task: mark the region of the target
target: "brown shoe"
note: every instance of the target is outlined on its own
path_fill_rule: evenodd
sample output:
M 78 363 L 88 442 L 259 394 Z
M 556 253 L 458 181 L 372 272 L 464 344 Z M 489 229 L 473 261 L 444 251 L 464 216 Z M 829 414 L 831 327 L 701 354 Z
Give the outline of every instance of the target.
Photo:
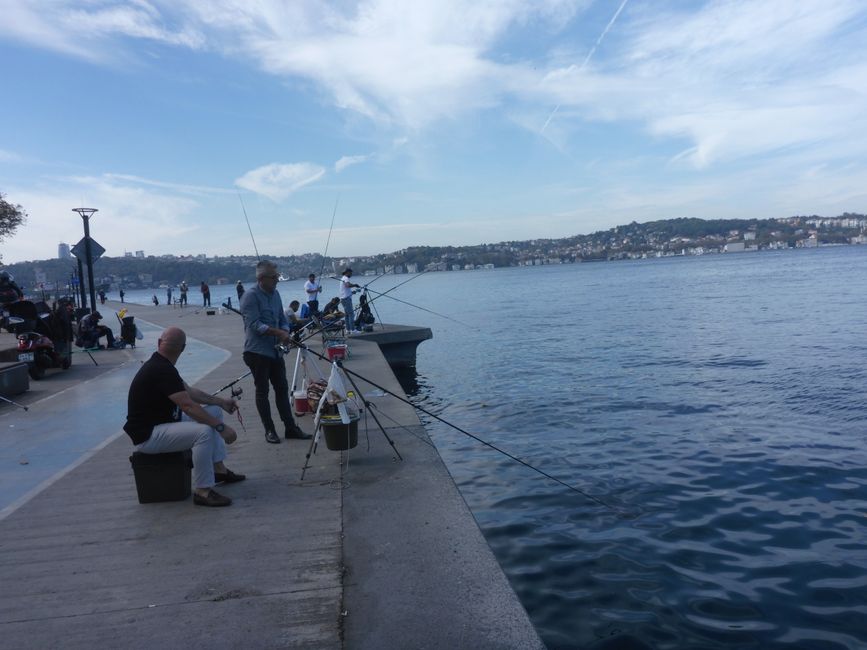
M 239 482 L 245 480 L 246 476 L 242 474 L 238 474 L 230 470 L 226 470 L 226 472 L 215 472 L 215 481 L 218 483 L 234 483 Z
M 232 501 L 231 499 L 218 493 L 212 489 L 208 491 L 206 496 L 201 496 L 197 493 L 194 493 L 193 501 L 195 505 L 199 505 L 211 507 L 222 507 L 231 505 Z

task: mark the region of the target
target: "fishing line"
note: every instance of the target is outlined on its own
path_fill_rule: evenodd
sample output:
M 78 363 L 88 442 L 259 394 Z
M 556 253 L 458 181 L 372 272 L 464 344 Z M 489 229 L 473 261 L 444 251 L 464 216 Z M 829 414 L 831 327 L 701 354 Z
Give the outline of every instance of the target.
M 322 260 L 319 277 L 321 287 L 321 280 L 324 269 L 331 237 L 332 236 L 333 228 L 334 223 L 339 202 L 339 194 L 335 201 L 335 205 L 333 211 L 331 222 L 327 239 L 326 243 L 325 252 L 323 253 Z M 317 297 L 318 300 L 318 294 Z
M 379 297 L 387 297 L 396 301 L 421 310 L 438 316 L 455 322 L 471 329 L 478 329 L 473 326 L 454 318 L 434 311 L 414 304 L 386 294 L 373 291 L 372 292 L 379 295 L 375 296 L 374 300 Z M 369 304 L 374 301 L 372 300 L 367 303 Z
M 248 228 L 249 233 L 251 237 L 258 261 L 261 261 L 261 259 L 253 234 L 248 216 L 240 193 L 238 193 L 239 200 L 241 204 L 242 209 Z
M 346 372 L 356 377 L 387 393 L 427 415 L 486 446 L 504 455 L 514 461 L 563 486 L 612 511 L 619 514 L 615 508 L 597 497 L 591 495 L 572 485 L 561 480 L 483 439 L 448 421 L 422 407 L 412 403 L 387 389 L 352 371 L 347 369 L 338 361 L 338 365 Z
M 555 482 L 564 487 L 581 495 L 587 499 L 604 507 L 619 515 L 624 514 L 604 501 L 542 470 L 485 440 L 452 423 L 420 406 L 413 403 L 371 380 L 345 367 L 340 360 L 334 361 L 344 372 L 361 380 L 449 427 L 498 452 L 510 459 Z M 301 342 L 294 342 L 290 345 L 304 350 L 330 364 L 333 361 L 324 355 L 312 350 Z M 224 304 L 223 306 L 238 314 L 242 313 Z M 288 351 L 287 347 L 280 350 Z M 305 340 L 315 334 L 310 334 Z

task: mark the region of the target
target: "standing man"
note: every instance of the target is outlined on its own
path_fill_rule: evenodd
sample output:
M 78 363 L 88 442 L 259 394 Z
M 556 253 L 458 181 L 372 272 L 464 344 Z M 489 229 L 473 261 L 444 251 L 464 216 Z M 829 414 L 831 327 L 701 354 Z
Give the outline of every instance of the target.
M 241 281 L 242 280 L 238 280 L 236 284 L 236 290 L 239 303 L 240 304 L 241 299 L 245 291 L 245 289 Z
M 178 327 L 169 327 L 159 337 L 157 351 L 140 368 L 130 386 L 128 398 L 128 415 L 124 429 L 132 440 L 137 451 L 148 454 L 166 453 L 193 449 L 194 504 L 204 506 L 217 507 L 231 505 L 231 499 L 212 490 L 216 482 L 231 483 L 242 481 L 245 477 L 226 468 L 223 462 L 226 456 L 225 445 L 233 443 L 237 438 L 236 432 L 222 421 L 222 411 L 233 413 L 238 405 L 234 400 L 212 396 L 185 383 L 174 366 L 185 348 L 186 334 Z
M 168 286 L 166 290 L 167 305 L 172 305 L 172 295 L 173 291 L 171 286 Z
M 211 306 L 209 285 L 204 281 L 202 281 L 200 287 L 203 299 L 203 307 Z
M 180 296 L 180 304 L 182 307 L 187 305 L 187 298 L 188 286 L 184 280 L 179 286 Z
M 288 439 L 311 439 L 294 423 L 289 400 L 289 388 L 283 356 L 276 348 L 277 343 L 290 344 L 289 325 L 283 310 L 281 297 L 276 289 L 279 277 L 276 265 L 269 260 L 261 260 L 256 267 L 257 285 L 246 291 L 241 299 L 240 308 L 244 319 L 245 337 L 243 360 L 250 369 L 254 380 L 256 407 L 265 430 L 266 441 L 273 444 L 281 443 L 271 413 L 269 397 L 269 383 L 273 386 L 277 410 L 284 425 L 284 436 Z
M 119 295 L 121 303 L 124 303 L 124 299 L 125 293 L 123 289 L 120 289 L 119 291 Z
M 316 276 L 312 272 L 308 277 L 308 279 L 304 286 L 307 297 L 307 303 L 311 313 L 315 316 L 318 316 L 319 312 L 318 307 L 318 296 L 322 289 L 320 283 L 316 282 Z
M 352 289 L 361 287 L 359 285 L 351 282 L 353 272 L 351 268 L 347 268 L 344 272 L 341 281 L 339 296 L 344 310 L 347 333 L 350 334 L 354 331 L 356 324 L 355 324 L 352 300 Z

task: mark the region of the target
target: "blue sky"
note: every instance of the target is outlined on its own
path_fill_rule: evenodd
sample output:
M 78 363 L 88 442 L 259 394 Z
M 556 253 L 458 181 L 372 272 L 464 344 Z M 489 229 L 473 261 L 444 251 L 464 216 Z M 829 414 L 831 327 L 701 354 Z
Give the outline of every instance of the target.
M 240 202 L 245 205 L 261 254 L 284 255 L 324 251 L 334 206 L 338 206 L 328 254 L 343 256 L 388 252 L 412 245 L 460 245 L 587 233 L 635 220 L 681 217 L 728 218 L 867 212 L 867 5 L 861 0 L 686 1 L 682 0 L 471 0 L 334 2 L 105 0 L 0 0 L 0 66 L 4 95 L 0 110 L 0 191 L 31 214 L 28 223 L 0 248 L 5 262 L 55 257 L 58 241 L 77 242 L 83 231 L 73 207 L 95 207 L 91 234 L 112 255 L 142 249 L 148 254 L 253 254 Z

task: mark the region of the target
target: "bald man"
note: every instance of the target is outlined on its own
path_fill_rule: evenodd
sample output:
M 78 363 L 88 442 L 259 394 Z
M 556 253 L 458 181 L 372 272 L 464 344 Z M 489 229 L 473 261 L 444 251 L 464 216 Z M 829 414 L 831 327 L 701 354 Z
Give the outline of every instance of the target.
M 210 395 L 185 383 L 174 366 L 185 348 L 186 334 L 178 327 L 169 327 L 159 337 L 157 351 L 140 368 L 130 386 L 128 398 L 128 415 L 124 429 L 133 441 L 136 451 L 152 454 L 182 451 L 192 448 L 193 460 L 194 504 L 215 507 L 231 505 L 231 499 L 216 492 L 213 487 L 217 482 L 232 483 L 244 480 L 245 476 L 228 470 L 223 462 L 226 456 L 226 445 L 235 442 L 237 435 L 233 428 L 223 423 L 223 412 L 232 413 L 239 407 L 235 400 Z

